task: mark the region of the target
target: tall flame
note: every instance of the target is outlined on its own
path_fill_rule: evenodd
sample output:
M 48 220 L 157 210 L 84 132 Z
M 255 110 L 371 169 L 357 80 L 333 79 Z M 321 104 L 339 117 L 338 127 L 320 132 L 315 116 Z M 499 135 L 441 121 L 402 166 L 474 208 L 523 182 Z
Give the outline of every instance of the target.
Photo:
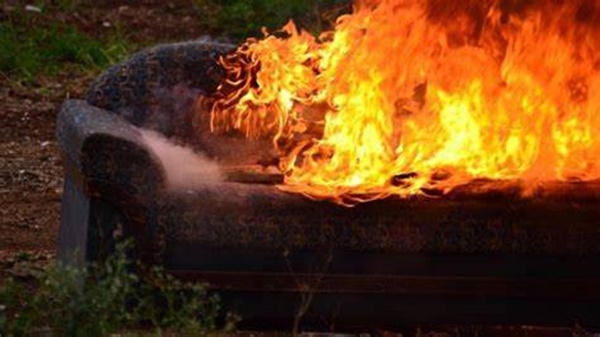
M 452 1 L 432 0 L 362 0 L 355 4 L 353 13 L 339 18 L 334 30 L 315 37 L 289 22 L 280 32 L 265 35 L 263 40 L 250 39 L 234 52 L 220 60 L 228 76 L 213 101 L 211 127 L 215 132 L 238 131 L 251 138 L 270 137 L 280 154 L 280 168 L 285 174 L 284 190 L 347 203 L 371 200 L 391 195 L 408 196 L 432 187 L 444 192 L 476 178 L 515 179 L 531 182 L 547 180 L 592 180 L 600 177 L 600 81 L 600 3 L 583 0 L 541 1 L 527 7 L 514 0 L 485 1 L 457 6 Z

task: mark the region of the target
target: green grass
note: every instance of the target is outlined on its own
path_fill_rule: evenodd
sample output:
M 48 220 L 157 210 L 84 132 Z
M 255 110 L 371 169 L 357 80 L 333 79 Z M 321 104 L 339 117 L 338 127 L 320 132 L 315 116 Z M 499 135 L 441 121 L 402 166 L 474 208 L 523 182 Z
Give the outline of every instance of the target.
M 110 65 L 122 60 L 133 52 L 138 46 L 130 41 L 122 28 L 117 24 L 115 28 L 101 32 L 98 36 L 89 36 L 67 20 L 74 13 L 91 9 L 89 2 L 79 0 L 39 0 L 33 3 L 41 9 L 42 13 L 27 12 L 20 6 L 7 13 L 0 23 L 0 72 L 9 78 L 28 83 L 33 82 L 39 75 L 53 75 L 69 67 L 75 67 L 86 72 L 96 73 Z M 318 34 L 326 25 L 322 14 L 331 8 L 350 1 L 348 0 L 196 0 L 189 3 L 190 8 L 206 6 L 217 9 L 215 18 L 209 20 L 201 13 L 197 13 L 197 20 L 208 20 L 209 30 L 218 32 L 239 42 L 250 36 L 262 36 L 261 28 L 265 27 L 271 32 L 283 26 L 291 18 L 303 28 Z M 150 40 L 143 44 L 151 44 Z
M 164 333 L 194 336 L 205 335 L 210 332 L 232 330 L 237 320 L 233 315 L 222 315 L 218 297 L 207 292 L 204 285 L 195 283 L 184 283 L 172 277 L 159 268 L 154 268 L 144 279 L 132 272 L 134 266 L 128 262 L 125 245 L 121 245 L 113 256 L 107 259 L 105 263 L 93 265 L 88 268 L 77 268 L 53 266 L 37 273 L 33 285 L 8 279 L 0 289 L 0 307 L 5 306 L 4 310 L 0 309 L 0 336 L 23 336 L 48 331 L 57 336 L 104 336 L 114 333 L 135 332 L 153 333 L 160 336 Z
M 36 0 L 35 5 L 43 10 L 47 9 L 49 7 L 55 7 L 59 10 L 63 12 L 71 12 L 78 8 L 85 0 Z
M 222 0 L 217 1 L 221 8 L 217 19 L 218 25 L 232 37 L 238 40 L 242 40 L 250 36 L 261 36 L 261 28 L 265 27 L 270 31 L 276 30 L 284 25 L 288 20 L 292 19 L 303 28 L 318 34 L 322 28 L 322 20 L 321 13 L 329 7 L 340 4 L 350 2 L 347 0 Z
M 86 71 L 96 71 L 122 59 L 133 50 L 132 44 L 117 34 L 103 41 L 94 39 L 79 31 L 74 27 L 58 21 L 44 22 L 31 22 L 27 17 L 30 13 L 15 13 L 11 18 L 0 23 L 0 71 L 12 78 L 29 82 L 33 80 L 39 75 L 53 75 L 68 66 L 74 66 Z

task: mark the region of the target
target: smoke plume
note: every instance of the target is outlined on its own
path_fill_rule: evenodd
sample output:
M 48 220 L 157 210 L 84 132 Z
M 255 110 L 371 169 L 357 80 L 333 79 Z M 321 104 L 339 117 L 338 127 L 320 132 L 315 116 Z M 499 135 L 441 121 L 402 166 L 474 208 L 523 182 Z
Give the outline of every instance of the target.
M 173 190 L 192 189 L 210 184 L 214 184 L 223 181 L 223 177 L 219 165 L 202 154 L 194 152 L 191 148 L 184 147 L 176 144 L 155 131 L 140 129 L 143 140 L 160 160 L 166 172 L 168 187 Z

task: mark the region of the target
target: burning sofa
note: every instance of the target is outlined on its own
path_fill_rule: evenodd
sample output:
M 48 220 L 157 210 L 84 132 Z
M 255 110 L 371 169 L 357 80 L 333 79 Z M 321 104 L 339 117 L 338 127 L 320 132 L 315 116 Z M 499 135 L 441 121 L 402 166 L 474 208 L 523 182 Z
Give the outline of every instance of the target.
M 483 179 L 475 177 L 446 189 L 447 169 L 428 173 L 427 183 L 420 180 L 421 172 L 395 171 L 387 183 L 397 194 L 370 187 L 359 192 L 323 194 L 323 186 L 293 179 L 294 172 L 252 174 L 237 169 L 270 165 L 274 143 L 276 150 L 297 149 L 277 158 L 298 173 L 308 166 L 333 155 L 311 150 L 320 143 L 297 136 L 309 129 L 324 138 L 328 132 L 317 127 L 324 117 L 317 107 L 324 102 L 306 102 L 308 96 L 291 95 L 296 101 L 291 105 L 276 101 L 258 107 L 238 94 L 258 90 L 260 63 L 250 57 L 248 44 L 236 55 L 234 46 L 203 41 L 161 45 L 138 53 L 129 60 L 108 70 L 93 84 L 86 99 L 66 101 L 58 117 L 58 138 L 65 160 L 65 187 L 62 204 L 59 250 L 61 260 L 78 263 L 100 259 L 110 252 L 117 238 L 133 238 L 136 243 L 136 257 L 148 264 L 159 264 L 178 277 L 205 281 L 218 291 L 229 309 L 239 312 L 249 326 L 285 327 L 301 317 L 305 326 L 354 328 L 453 323 L 484 324 L 600 325 L 600 183 L 572 179 L 534 184 L 522 179 Z M 218 163 L 216 170 L 200 170 L 201 177 L 188 185 L 177 170 L 178 162 L 152 140 L 166 138 L 202 153 L 206 167 Z M 400 119 L 414 113 L 425 97 L 419 90 L 430 90 L 417 83 L 411 99 L 402 103 Z M 294 121 L 248 129 L 257 123 L 256 117 L 245 118 L 248 107 L 253 106 L 269 121 Z M 281 107 L 304 106 L 281 120 Z M 241 136 L 235 133 L 276 135 L 276 140 Z M 288 30 L 288 41 L 303 36 Z M 376 11 L 372 4 L 362 8 Z

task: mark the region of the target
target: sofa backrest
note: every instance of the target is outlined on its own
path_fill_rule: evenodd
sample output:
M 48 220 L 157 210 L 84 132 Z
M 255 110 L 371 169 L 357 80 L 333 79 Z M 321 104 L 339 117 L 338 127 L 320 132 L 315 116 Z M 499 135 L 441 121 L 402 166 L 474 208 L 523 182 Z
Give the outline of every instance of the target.
M 197 112 L 196 102 L 199 96 L 212 94 L 218 86 L 224 74 L 223 70 L 217 62 L 219 56 L 233 50 L 233 45 L 196 41 L 179 43 L 165 44 L 140 51 L 124 62 L 111 67 L 96 79 L 89 91 L 86 100 L 92 105 L 119 114 L 136 126 L 158 131 L 168 137 L 174 137 L 186 140 L 194 134 L 192 119 Z

